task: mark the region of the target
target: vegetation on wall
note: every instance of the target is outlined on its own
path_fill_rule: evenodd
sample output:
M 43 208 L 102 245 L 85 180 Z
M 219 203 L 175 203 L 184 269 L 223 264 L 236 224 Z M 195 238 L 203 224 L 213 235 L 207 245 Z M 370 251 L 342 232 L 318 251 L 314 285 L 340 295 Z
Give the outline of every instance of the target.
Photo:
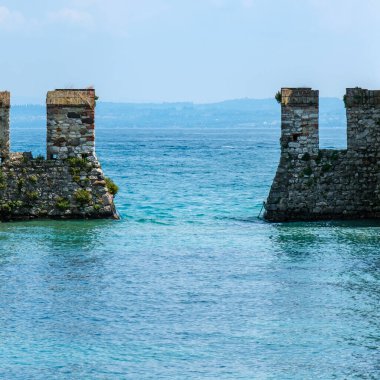
M 74 195 L 75 200 L 82 205 L 88 204 L 90 202 L 91 198 L 91 196 L 90 192 L 84 189 L 80 189 L 76 191 Z
M 70 202 L 67 198 L 59 197 L 58 199 L 57 197 L 56 206 L 57 208 L 62 211 L 65 211 L 70 208 Z
M 282 95 L 280 91 L 278 91 L 275 95 L 275 97 L 276 101 L 280 104 L 282 101 Z
M 105 179 L 106 185 L 110 193 L 114 196 L 118 193 L 119 188 L 118 187 L 113 181 L 111 178 L 107 177 Z

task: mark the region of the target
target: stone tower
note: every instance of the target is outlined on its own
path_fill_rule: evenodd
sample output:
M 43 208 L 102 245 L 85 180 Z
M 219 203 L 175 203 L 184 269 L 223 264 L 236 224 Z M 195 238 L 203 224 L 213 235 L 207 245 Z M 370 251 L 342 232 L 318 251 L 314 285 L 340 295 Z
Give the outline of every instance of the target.
M 380 141 L 380 90 L 370 90 L 358 88 L 347 88 L 345 97 L 344 97 L 346 109 L 347 121 L 347 148 L 349 151 L 364 152 L 379 151 Z
M 319 102 L 319 92 L 310 88 L 281 88 L 281 152 L 293 155 L 305 154 L 318 155 L 319 145 L 318 118 Z
M 69 157 L 79 157 L 83 158 L 95 155 L 94 109 L 95 107 L 95 89 L 80 89 L 78 90 L 61 90 L 49 91 L 47 95 L 47 159 L 65 159 Z
M 9 156 L 10 146 L 10 124 L 9 120 L 10 108 L 10 94 L 8 91 L 0 92 L 0 155 L 1 161 Z

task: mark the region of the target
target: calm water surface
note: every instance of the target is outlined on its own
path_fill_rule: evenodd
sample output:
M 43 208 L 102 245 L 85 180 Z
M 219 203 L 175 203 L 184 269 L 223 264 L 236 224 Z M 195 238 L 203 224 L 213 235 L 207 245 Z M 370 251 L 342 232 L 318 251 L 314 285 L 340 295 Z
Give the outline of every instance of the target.
M 263 201 L 267 195 L 278 161 L 278 129 L 262 128 L 239 130 L 103 130 L 99 127 L 97 151 L 107 175 L 115 179 L 121 190 L 116 200 L 122 221 L 83 221 L 61 222 L 48 221 L 0 224 L 0 379 L 380 379 L 379 333 L 380 329 L 380 252 L 380 225 L 373 222 L 351 223 L 324 222 L 316 223 L 268 224 L 257 218 Z M 14 149 L 43 151 L 44 131 L 19 129 L 13 132 Z M 325 133 L 324 146 L 344 144 L 341 131 L 331 130 Z

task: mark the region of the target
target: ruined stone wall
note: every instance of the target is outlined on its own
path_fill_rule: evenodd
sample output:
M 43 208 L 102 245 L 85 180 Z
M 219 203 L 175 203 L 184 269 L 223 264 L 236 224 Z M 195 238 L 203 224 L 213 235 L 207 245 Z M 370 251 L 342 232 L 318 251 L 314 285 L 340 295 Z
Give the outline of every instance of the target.
M 47 159 L 40 157 L 33 159 L 32 153 L 17 153 L 9 152 L 9 93 L 0 93 L 0 137 L 4 142 L 0 147 L 2 158 L 0 169 L 0 220 L 6 220 L 40 218 L 118 218 L 113 199 L 114 192 L 110 187 L 110 182 L 105 177 L 95 153 L 94 117 L 95 97 L 95 90 L 57 90 L 47 93 Z
M 92 88 L 87 90 L 61 90 L 49 91 L 47 95 L 47 158 L 64 159 L 68 157 L 80 157 L 93 156 L 95 152 L 95 129 L 94 122 L 95 92 Z
M 0 158 L 2 159 L 6 158 L 9 154 L 10 146 L 10 123 L 9 119 L 10 115 L 10 93 L 6 91 L 0 93 Z
M 282 89 L 282 104 L 281 151 L 280 162 L 266 204 L 265 218 L 270 221 L 376 218 L 380 218 L 380 111 L 379 92 L 359 89 L 347 89 L 345 100 L 348 123 L 348 150 L 333 150 L 319 149 L 315 135 L 318 134 L 318 123 L 315 114 L 316 109 L 300 105 L 302 102 L 292 103 L 286 102 L 286 93 L 302 94 L 303 104 L 307 104 L 314 92 L 310 89 Z M 313 129 L 308 120 L 313 120 Z M 295 136 L 297 142 L 288 136 Z
M 104 175 L 97 160 L 44 160 L 40 158 L 34 159 L 28 154 L 10 154 L 10 158 L 3 163 L 0 170 L 0 216 L 1 220 L 14 219 L 51 218 L 108 218 L 117 217 L 112 196 L 107 189 Z

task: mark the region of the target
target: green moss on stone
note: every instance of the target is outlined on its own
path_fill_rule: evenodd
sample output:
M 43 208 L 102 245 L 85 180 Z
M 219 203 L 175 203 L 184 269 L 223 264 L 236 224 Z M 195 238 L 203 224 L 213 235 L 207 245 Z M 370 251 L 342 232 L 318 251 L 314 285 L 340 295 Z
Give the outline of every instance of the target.
M 4 190 L 7 186 L 7 184 L 6 179 L 4 174 L 0 169 L 0 190 Z
M 37 183 L 38 179 L 39 178 L 35 175 L 30 175 L 32 176 L 28 176 L 30 177 L 28 178 L 31 183 Z
M 37 191 L 30 191 L 25 194 L 27 199 L 30 201 L 34 201 L 38 199 L 39 195 Z
M 118 192 L 119 188 L 118 187 L 113 181 L 113 180 L 107 177 L 105 179 L 106 185 L 110 193 L 111 194 L 115 196 Z
M 68 199 L 61 197 L 60 196 L 57 200 L 56 204 L 56 208 L 57 208 L 62 211 L 65 211 L 70 208 L 70 201 Z
M 20 178 L 17 182 L 17 188 L 20 193 L 23 187 L 24 187 L 25 181 L 23 178 Z
M 23 206 L 24 206 L 24 203 L 21 201 L 12 201 L 8 202 L 1 202 L 0 205 L 0 212 L 4 214 L 8 214 L 12 212 L 14 210 Z
M 79 172 L 82 170 L 90 170 L 92 166 L 88 161 L 86 158 L 72 157 L 73 158 L 68 158 L 67 161 L 70 167 L 73 169 L 79 170 Z
M 82 205 L 88 204 L 90 202 L 91 198 L 91 196 L 90 192 L 84 189 L 80 189 L 76 191 L 74 195 L 75 200 Z

